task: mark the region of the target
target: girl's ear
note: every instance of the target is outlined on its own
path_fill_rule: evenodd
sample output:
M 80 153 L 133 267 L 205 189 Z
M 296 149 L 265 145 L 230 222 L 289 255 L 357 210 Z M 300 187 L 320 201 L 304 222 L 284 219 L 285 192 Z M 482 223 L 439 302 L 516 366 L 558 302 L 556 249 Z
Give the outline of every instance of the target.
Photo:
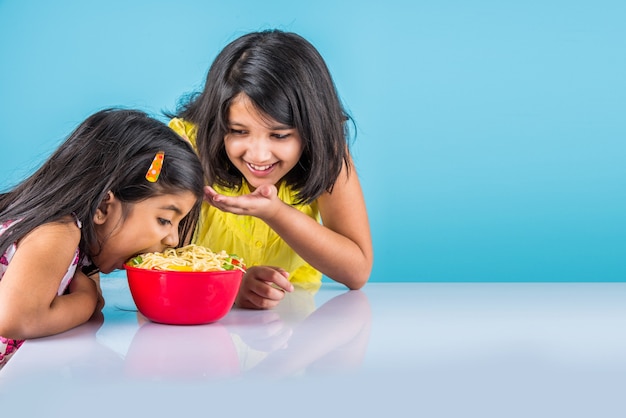
M 101 225 L 105 223 L 107 216 L 111 214 L 112 205 L 114 204 L 116 200 L 115 197 L 111 191 L 108 191 L 106 195 L 100 203 L 97 209 L 93 220 L 96 225 Z

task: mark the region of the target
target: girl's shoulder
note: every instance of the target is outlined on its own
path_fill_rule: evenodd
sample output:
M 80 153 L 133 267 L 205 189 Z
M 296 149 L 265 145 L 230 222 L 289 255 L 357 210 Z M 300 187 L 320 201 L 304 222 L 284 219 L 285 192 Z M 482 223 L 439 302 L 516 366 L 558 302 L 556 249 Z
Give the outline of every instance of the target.
M 8 265 L 10 261 L 19 249 L 24 249 L 27 254 L 30 250 L 32 257 L 38 257 L 43 259 L 52 257 L 56 258 L 65 256 L 69 257 L 73 256 L 76 257 L 76 253 L 81 237 L 81 223 L 74 215 L 68 215 L 57 221 L 45 223 L 34 228 L 10 245 L 5 252 L 0 258 L 0 264 Z M 21 218 L 12 222 L 3 223 L 3 227 L 7 228 L 20 222 Z M 0 272 L 1 277 L 4 272 Z
M 60 227 L 61 230 L 72 231 L 79 231 L 82 227 L 82 223 L 74 213 L 63 217 L 57 221 L 47 223 L 40 225 L 33 229 L 41 228 L 48 225 L 45 229 L 54 229 L 54 225 L 70 225 L 69 228 L 65 227 Z M 0 235 L 12 226 L 22 221 L 22 219 L 12 219 L 0 223 Z
M 79 247 L 81 236 L 80 228 L 73 222 L 52 222 L 38 226 L 20 239 L 15 245 L 16 254 L 20 251 L 27 255 L 34 260 L 69 260 L 74 260 L 77 256 L 77 248 Z
M 73 215 L 67 215 L 56 221 L 45 223 L 36 227 L 23 237 L 20 242 L 30 237 L 43 240 L 45 242 L 57 242 L 61 245 L 76 246 L 80 240 L 81 236 L 81 231 L 82 223 Z

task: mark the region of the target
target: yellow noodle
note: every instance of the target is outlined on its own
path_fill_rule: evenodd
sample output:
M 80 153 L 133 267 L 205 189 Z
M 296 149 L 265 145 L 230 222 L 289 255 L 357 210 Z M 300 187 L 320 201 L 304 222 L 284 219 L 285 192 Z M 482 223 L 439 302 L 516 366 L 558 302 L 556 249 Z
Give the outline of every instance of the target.
M 135 267 L 149 269 L 165 270 L 200 271 L 221 271 L 226 270 L 222 265 L 233 257 L 223 250 L 216 253 L 205 247 L 192 244 L 177 249 L 171 248 L 167 249 L 163 252 L 158 252 L 146 253 L 141 255 L 142 262 L 133 266 Z M 234 268 L 244 270 L 243 266 L 235 265 Z M 237 258 L 238 261 L 242 263 L 243 259 Z

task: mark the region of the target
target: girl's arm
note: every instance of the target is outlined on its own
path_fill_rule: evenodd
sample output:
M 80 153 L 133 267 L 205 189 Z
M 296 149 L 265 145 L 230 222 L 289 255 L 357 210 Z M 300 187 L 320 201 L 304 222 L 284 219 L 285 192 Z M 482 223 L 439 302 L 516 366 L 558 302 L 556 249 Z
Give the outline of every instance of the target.
M 87 321 L 93 314 L 99 299 L 99 294 L 96 282 L 77 270 L 70 286 L 70 294 L 58 296 L 57 292 L 61 281 L 72 261 L 80 238 L 80 229 L 74 223 L 51 223 L 40 226 L 18 241 L 17 249 L 0 283 L 0 335 L 13 339 L 24 339 L 41 337 L 56 334 L 70 329 Z
M 323 225 L 293 208 L 283 204 L 273 217 L 265 220 L 300 256 L 315 268 L 330 278 L 345 285 L 351 289 L 359 289 L 368 281 L 373 263 L 373 250 L 368 217 L 363 194 L 355 168 L 352 165 L 349 176 L 344 167 L 331 193 L 325 193 L 319 198 L 318 202 Z
M 261 186 L 253 193 L 247 196 L 231 197 L 216 194 L 211 190 L 209 194 L 211 203 L 222 210 L 260 217 L 297 253 L 310 264 L 325 275 L 351 289 L 359 289 L 368 281 L 373 263 L 373 251 L 369 223 L 363 193 L 353 165 L 349 177 L 344 167 L 331 193 L 326 193 L 318 199 L 323 225 L 306 215 L 279 200 L 274 186 Z

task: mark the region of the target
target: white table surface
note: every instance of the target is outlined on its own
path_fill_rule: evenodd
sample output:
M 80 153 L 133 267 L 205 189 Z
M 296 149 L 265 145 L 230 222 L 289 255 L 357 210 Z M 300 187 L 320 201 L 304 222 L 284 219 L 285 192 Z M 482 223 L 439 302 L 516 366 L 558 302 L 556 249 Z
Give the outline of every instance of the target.
M 137 314 L 124 277 L 106 277 L 101 284 L 107 302 L 101 319 L 56 336 L 27 341 L 0 372 L 0 414 L 23 413 L 32 416 L 160 416 L 213 416 L 217 413 L 233 416 L 384 416 L 399 414 L 411 416 L 586 416 L 593 417 L 626 416 L 626 283 L 369 283 L 360 291 L 348 291 L 342 286 L 326 282 L 315 295 L 299 289 L 276 309 L 267 311 L 233 309 L 224 319 L 212 324 L 196 326 L 172 326 L 150 323 Z

